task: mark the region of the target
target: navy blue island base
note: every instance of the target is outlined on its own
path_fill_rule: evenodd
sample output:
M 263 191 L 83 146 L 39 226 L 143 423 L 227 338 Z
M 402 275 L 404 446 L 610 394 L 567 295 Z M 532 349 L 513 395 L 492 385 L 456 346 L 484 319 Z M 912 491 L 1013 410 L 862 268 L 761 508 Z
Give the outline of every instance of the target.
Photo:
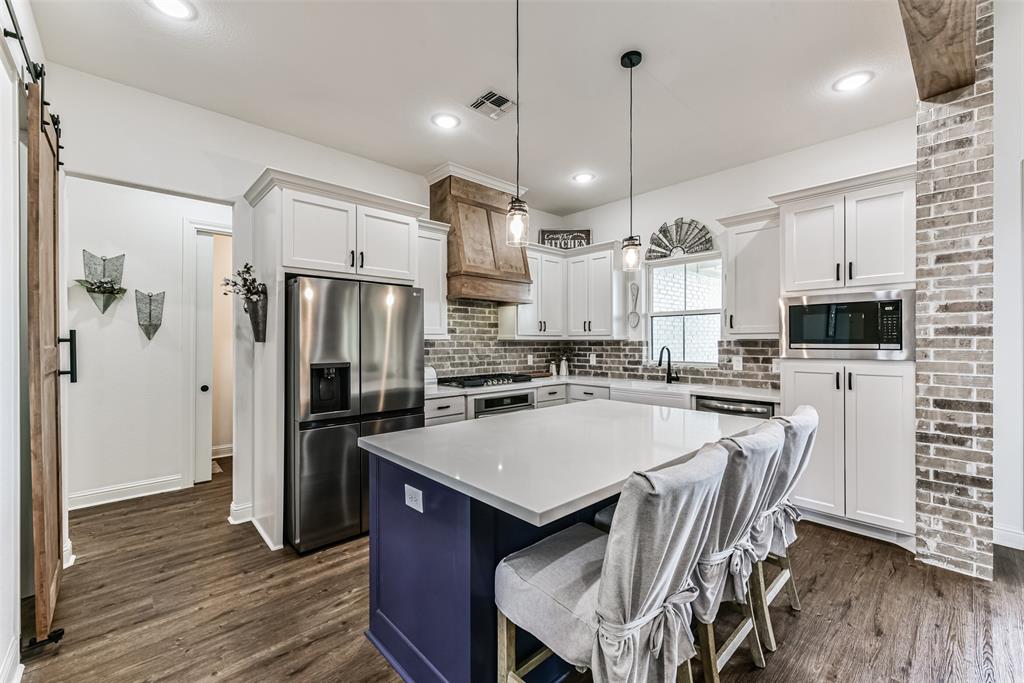
M 405 681 L 417 683 L 491 683 L 497 679 L 497 631 L 494 585 L 494 570 L 503 557 L 573 524 L 591 521 L 595 512 L 614 500 L 614 496 L 539 528 L 374 454 L 370 454 L 370 615 L 367 636 Z M 553 656 L 526 677 L 532 683 L 563 680 L 572 667 Z M 521 630 L 517 635 L 517 654 L 521 660 L 540 647 L 537 641 Z M 405 504 L 406 484 L 422 491 L 422 513 Z

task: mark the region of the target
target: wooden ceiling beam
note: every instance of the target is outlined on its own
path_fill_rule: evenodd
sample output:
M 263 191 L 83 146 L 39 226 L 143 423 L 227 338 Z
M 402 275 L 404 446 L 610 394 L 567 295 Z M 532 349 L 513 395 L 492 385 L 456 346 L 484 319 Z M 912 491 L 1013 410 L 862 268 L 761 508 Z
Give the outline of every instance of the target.
M 971 85 L 975 82 L 976 26 L 976 0 L 898 0 L 920 99 L 927 100 L 942 94 Z

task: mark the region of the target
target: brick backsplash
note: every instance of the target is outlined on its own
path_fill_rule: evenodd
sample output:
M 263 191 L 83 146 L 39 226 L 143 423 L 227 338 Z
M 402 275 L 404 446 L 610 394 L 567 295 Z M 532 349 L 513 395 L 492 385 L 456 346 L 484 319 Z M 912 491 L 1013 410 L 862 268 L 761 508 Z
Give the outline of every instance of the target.
M 917 411 L 916 468 L 917 484 L 917 551 L 920 560 L 990 580 L 993 566 L 992 405 L 993 204 L 992 73 L 993 4 L 990 0 L 977 3 L 976 84 L 917 105 L 917 243 Z
M 647 360 L 647 344 L 642 341 L 511 341 L 498 339 L 498 307 L 492 303 L 466 300 L 449 303 L 449 340 L 428 340 L 425 344 L 425 363 L 435 368 L 439 377 L 492 372 L 517 372 L 547 369 L 550 362 L 558 363 L 564 354 L 568 357 L 571 374 L 630 379 L 662 380 L 665 372 Z M 750 387 L 764 389 L 779 389 L 779 374 L 772 371 L 772 361 L 779 357 L 778 340 L 724 340 L 719 342 L 719 361 L 717 366 L 674 365 L 681 382 Z M 740 355 L 743 360 L 743 371 L 732 370 L 732 359 Z M 589 365 L 590 353 L 596 354 L 596 364 Z M 535 357 L 532 366 L 527 362 L 529 353 Z

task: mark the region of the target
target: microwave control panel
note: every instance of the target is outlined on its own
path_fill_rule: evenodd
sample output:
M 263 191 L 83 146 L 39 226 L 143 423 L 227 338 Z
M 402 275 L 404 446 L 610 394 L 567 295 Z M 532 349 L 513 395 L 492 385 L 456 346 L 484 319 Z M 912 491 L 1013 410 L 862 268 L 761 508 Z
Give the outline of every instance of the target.
M 894 344 L 899 345 L 902 341 L 902 321 L 901 300 L 881 301 L 879 307 L 879 322 L 880 344 Z

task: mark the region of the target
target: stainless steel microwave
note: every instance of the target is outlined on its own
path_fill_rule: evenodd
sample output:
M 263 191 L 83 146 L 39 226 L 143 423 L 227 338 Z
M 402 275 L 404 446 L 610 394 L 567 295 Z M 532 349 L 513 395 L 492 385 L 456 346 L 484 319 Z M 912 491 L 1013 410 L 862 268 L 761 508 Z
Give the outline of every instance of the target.
M 781 300 L 781 355 L 785 358 L 809 358 L 895 360 L 913 360 L 915 347 L 915 293 L 913 289 L 857 293 L 790 297 Z

